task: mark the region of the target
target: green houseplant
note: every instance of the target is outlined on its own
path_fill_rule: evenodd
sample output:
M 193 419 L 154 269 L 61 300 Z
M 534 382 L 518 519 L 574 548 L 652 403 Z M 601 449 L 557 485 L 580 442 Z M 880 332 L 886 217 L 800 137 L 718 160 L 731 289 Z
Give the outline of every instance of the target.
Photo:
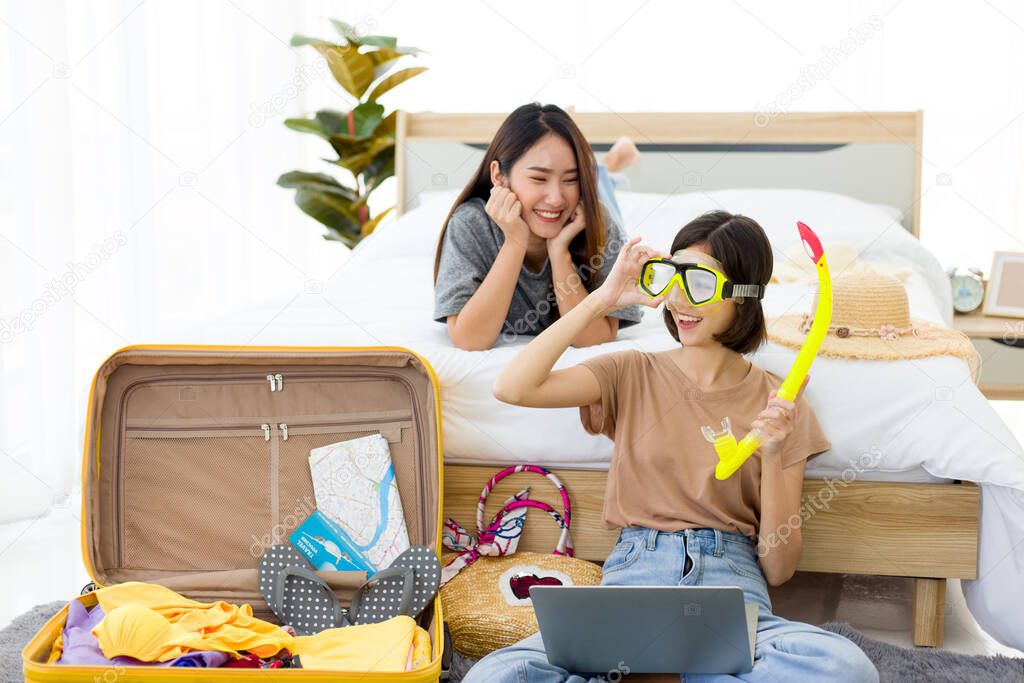
M 396 37 L 377 35 L 360 35 L 349 23 L 331 20 L 341 37 L 337 43 L 295 34 L 290 41 L 293 46 L 311 46 L 324 58 L 333 77 L 341 87 L 355 99 L 355 105 L 348 112 L 322 108 L 311 118 L 289 118 L 283 123 L 291 129 L 321 137 L 329 143 L 338 158 L 323 160 L 349 171 L 352 182 L 346 185 L 329 174 L 293 171 L 282 174 L 277 181 L 278 186 L 295 189 L 294 201 L 301 210 L 329 228 L 324 238 L 338 240 L 352 247 L 375 229 L 391 208 L 372 216 L 367 203 L 371 194 L 385 180 L 394 175 L 396 111 L 385 113 L 385 108 L 376 100 L 395 87 L 427 70 L 421 66 L 393 69 L 402 57 L 421 54 L 418 48 L 398 46 Z

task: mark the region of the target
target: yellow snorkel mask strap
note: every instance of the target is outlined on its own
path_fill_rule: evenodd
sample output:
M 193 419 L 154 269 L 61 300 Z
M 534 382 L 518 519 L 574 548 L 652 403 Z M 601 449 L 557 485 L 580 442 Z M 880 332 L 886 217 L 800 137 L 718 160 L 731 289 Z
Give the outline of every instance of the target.
M 819 283 L 818 305 L 811 328 L 789 372 L 775 394 L 787 401 L 794 401 L 807 375 L 811 365 L 826 335 L 832 317 L 832 285 L 827 261 L 819 238 L 807 225 L 798 221 L 797 226 L 806 252 L 815 265 Z M 725 480 L 734 474 L 739 468 L 760 446 L 760 435 L 757 429 L 752 429 L 738 444 L 732 433 L 728 417 L 721 421 L 721 430 L 716 433 L 710 425 L 700 428 L 706 440 L 713 444 L 719 459 L 715 472 L 716 479 Z

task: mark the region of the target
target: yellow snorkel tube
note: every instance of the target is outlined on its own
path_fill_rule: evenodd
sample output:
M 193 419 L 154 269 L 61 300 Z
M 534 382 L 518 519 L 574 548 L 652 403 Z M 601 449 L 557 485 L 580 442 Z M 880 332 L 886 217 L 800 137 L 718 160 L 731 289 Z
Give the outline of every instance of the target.
M 787 375 L 775 394 L 787 401 L 794 401 L 807 375 L 827 332 L 832 316 L 832 284 L 826 257 L 819 238 L 808 226 L 801 222 L 796 223 L 806 252 L 816 267 L 819 285 L 818 302 L 812 325 Z M 725 480 L 734 474 L 741 466 L 760 446 L 760 434 L 755 427 L 738 443 L 732 433 L 728 417 L 722 419 L 722 429 L 717 433 L 708 426 L 701 427 L 702 434 L 714 447 L 719 458 L 715 471 L 716 480 Z

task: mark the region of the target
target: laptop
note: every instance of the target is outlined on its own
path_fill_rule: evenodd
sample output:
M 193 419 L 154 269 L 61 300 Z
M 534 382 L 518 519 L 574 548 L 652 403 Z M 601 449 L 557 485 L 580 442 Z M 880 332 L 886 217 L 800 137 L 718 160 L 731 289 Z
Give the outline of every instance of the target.
M 549 663 L 575 673 L 597 673 L 612 677 L 616 671 L 621 677 L 631 673 L 671 673 L 732 674 L 748 672 L 752 669 L 758 616 L 757 604 L 745 603 L 740 587 L 721 586 L 556 586 L 534 585 L 529 589 Z

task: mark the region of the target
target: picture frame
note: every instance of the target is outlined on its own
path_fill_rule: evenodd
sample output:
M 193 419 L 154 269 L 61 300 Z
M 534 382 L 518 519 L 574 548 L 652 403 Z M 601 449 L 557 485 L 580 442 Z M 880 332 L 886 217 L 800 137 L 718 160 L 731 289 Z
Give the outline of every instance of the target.
M 1014 252 L 996 251 L 993 256 L 993 260 L 983 305 L 983 314 L 988 315 L 1019 318 L 1024 318 L 1024 252 Z

